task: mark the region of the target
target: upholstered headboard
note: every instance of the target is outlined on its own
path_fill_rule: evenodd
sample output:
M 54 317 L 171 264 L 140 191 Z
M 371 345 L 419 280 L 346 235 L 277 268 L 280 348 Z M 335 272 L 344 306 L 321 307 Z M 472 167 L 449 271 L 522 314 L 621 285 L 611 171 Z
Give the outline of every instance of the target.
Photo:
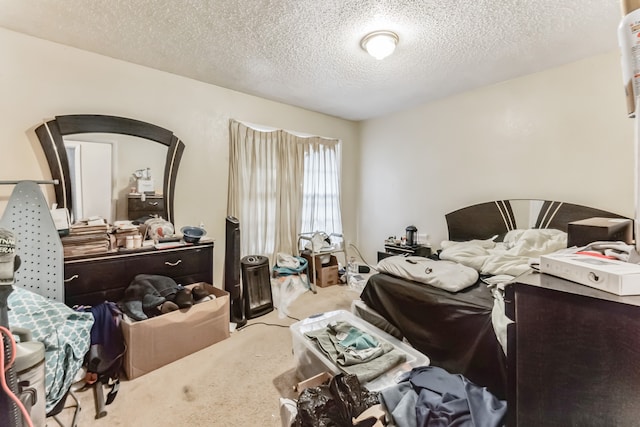
M 557 201 L 518 199 L 511 200 L 500 200 L 482 203 L 462 208 L 445 215 L 448 228 L 449 240 L 456 241 L 462 241 L 476 239 L 487 239 L 496 235 L 502 236 L 507 232 L 514 229 L 536 228 L 540 229 L 551 228 L 567 232 L 568 223 L 593 217 L 620 218 L 629 218 L 618 214 L 590 207 Z

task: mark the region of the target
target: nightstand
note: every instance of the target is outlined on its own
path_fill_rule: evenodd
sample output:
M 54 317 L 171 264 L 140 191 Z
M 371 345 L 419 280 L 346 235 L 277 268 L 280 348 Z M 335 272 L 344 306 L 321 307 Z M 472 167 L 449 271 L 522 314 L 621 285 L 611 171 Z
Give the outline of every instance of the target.
M 406 245 L 397 245 L 393 244 L 385 243 L 384 248 L 384 252 L 378 251 L 378 262 L 387 257 L 396 255 L 411 256 L 416 256 L 429 257 L 431 254 L 431 246 L 419 245 L 410 246 Z

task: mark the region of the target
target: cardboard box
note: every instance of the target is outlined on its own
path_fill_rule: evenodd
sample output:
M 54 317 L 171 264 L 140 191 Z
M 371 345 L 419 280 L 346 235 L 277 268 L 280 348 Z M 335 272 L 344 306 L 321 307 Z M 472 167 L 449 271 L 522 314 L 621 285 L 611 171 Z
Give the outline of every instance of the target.
M 203 285 L 210 295 L 217 296 L 214 300 L 196 304 L 188 309 L 184 309 L 164 314 L 142 321 L 133 321 L 126 319 L 121 323 L 123 335 L 127 348 L 124 359 L 124 369 L 128 379 L 133 379 L 163 366 L 229 337 L 230 333 L 229 328 L 230 315 L 229 308 L 229 293 L 208 284 L 201 283 L 188 286 Z
M 299 393 L 308 388 L 320 386 L 320 385 L 329 383 L 333 376 L 330 372 L 325 371 L 305 380 L 299 382 L 294 386 L 294 390 Z
M 622 241 L 630 245 L 633 240 L 633 227 L 632 220 L 628 219 L 592 217 L 584 220 L 571 222 L 568 225 L 568 236 L 567 247 L 571 247 L 575 246 L 579 247 L 584 246 L 597 241 Z
M 326 287 L 338 284 L 339 280 L 338 269 L 339 271 L 338 260 L 334 255 L 330 255 L 330 261 L 326 264 L 322 265 L 321 260 L 321 255 L 316 255 L 315 265 L 316 269 L 315 274 L 311 274 L 311 279 L 318 287 Z M 303 253 L 302 256 L 309 262 L 309 272 L 312 268 L 312 262 L 310 254 Z
M 540 256 L 540 272 L 563 278 L 574 282 L 621 296 L 640 295 L 640 265 L 631 263 L 584 254 L 554 253 Z

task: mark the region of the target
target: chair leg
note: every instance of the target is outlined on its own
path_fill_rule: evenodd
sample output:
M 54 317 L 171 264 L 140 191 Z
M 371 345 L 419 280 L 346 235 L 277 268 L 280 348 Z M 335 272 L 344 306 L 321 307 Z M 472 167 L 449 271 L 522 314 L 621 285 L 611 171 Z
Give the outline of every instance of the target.
M 70 427 L 77 427 L 78 416 L 80 411 L 81 411 L 81 407 L 80 402 L 75 394 L 72 390 L 70 390 L 65 398 L 66 400 L 70 396 L 74 400 L 75 404 L 70 406 L 65 406 L 63 409 L 75 408 L 74 410 L 72 419 Z M 65 427 L 64 423 L 59 419 L 59 413 L 51 417 L 61 426 Z M 65 404 L 66 405 L 66 401 Z

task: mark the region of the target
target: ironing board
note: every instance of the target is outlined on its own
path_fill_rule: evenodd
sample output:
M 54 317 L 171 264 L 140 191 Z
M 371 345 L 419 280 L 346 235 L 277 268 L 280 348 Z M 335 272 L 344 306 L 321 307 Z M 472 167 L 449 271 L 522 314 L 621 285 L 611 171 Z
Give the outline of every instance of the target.
M 0 222 L 0 226 L 13 232 L 16 239 L 16 254 L 20 257 L 21 265 L 15 273 L 15 285 L 29 290 L 44 297 L 64 303 L 64 254 L 61 241 L 46 200 L 38 184 L 34 181 L 18 181 L 15 186 Z

